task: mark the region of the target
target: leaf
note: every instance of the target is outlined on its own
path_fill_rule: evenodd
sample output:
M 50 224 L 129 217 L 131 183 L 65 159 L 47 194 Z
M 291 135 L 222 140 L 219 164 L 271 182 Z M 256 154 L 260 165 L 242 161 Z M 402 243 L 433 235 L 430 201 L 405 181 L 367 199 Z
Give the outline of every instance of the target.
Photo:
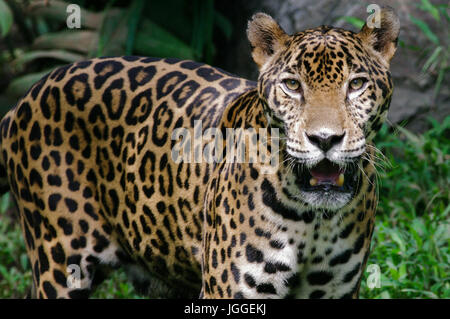
M 389 292 L 387 291 L 383 291 L 380 295 L 381 299 L 390 299 L 392 298 Z
M 196 58 L 201 60 L 205 59 L 208 63 L 212 58 L 212 50 L 211 43 L 212 31 L 214 19 L 214 6 L 213 1 L 209 0 L 205 1 L 198 0 L 194 0 L 193 4 L 194 18 L 194 22 L 192 34 L 192 40 L 191 45 L 194 50 L 196 54 Z
M 398 125 L 395 127 L 412 143 L 420 147 L 422 147 L 424 143 L 423 138 L 423 137 L 415 135 L 415 134 L 404 128 Z
M 4 276 L 2 277 L 8 280 L 10 276 L 8 271 L 6 267 L 2 265 L 0 265 L 0 275 Z
M 44 34 L 50 32 L 50 28 L 46 21 L 46 20 L 41 17 L 37 17 L 36 20 L 36 29 L 37 34 Z
M 25 253 L 20 255 L 20 263 L 23 270 L 27 270 L 29 268 L 28 266 L 29 264 L 27 255 Z
M 21 55 L 13 61 L 13 64 L 21 66 L 34 60 L 42 58 L 51 58 L 60 60 L 69 63 L 82 60 L 86 57 L 79 54 L 72 53 L 64 50 L 40 50 L 38 51 L 30 51 L 25 53 Z
M 120 55 L 123 51 L 128 29 L 126 23 L 128 16 L 123 10 L 116 8 L 112 8 L 112 6 L 115 2 L 115 0 L 111 0 L 107 5 L 103 13 L 103 22 L 99 31 L 98 46 L 96 52 L 90 51 L 90 55 L 100 56 L 109 55 L 105 52 L 111 52 L 111 55 Z
M 437 5 L 438 9 L 442 15 L 446 18 L 447 22 L 450 22 L 450 17 L 447 11 L 448 9 L 448 5 L 444 4 L 440 5 Z
M 91 50 L 97 46 L 98 40 L 98 33 L 93 31 L 81 30 L 68 30 L 57 32 L 44 34 L 35 39 L 32 45 L 32 49 L 59 49 L 75 51 L 81 53 L 87 54 Z
M 438 8 L 436 7 L 427 0 L 421 0 L 422 4 L 421 9 L 428 12 L 432 15 L 435 20 L 440 21 L 440 17 Z
M 196 55 L 196 58 L 200 59 L 202 55 L 204 46 L 203 27 L 204 20 L 202 16 L 201 15 L 201 7 L 198 0 L 194 0 L 193 3 L 193 8 L 194 14 L 193 25 L 191 45 Z
M 147 56 L 166 57 L 174 57 L 184 59 L 194 59 L 195 56 L 192 48 L 163 28 L 147 19 L 141 21 L 136 37 L 135 46 L 135 53 Z
M 450 213 L 450 205 L 448 205 L 442 214 L 444 216 L 445 216 Z
M 423 242 L 422 238 L 420 236 L 417 231 L 417 230 L 412 228 L 410 231 L 416 243 L 417 247 L 418 248 L 414 247 L 414 251 L 416 249 L 421 249 Z
M 186 45 L 178 45 L 171 42 L 156 38 L 149 38 L 143 33 L 138 33 L 136 38 L 135 51 L 139 55 L 159 57 L 173 57 L 183 59 L 195 59 L 194 51 Z
M 442 46 L 439 46 L 435 48 L 433 52 L 424 64 L 423 69 L 422 67 L 422 72 L 426 72 L 430 68 L 431 64 L 435 62 L 442 51 L 443 50 Z
M 444 66 L 441 66 L 440 70 L 439 71 L 435 86 L 434 94 L 435 98 L 438 94 L 439 93 L 442 82 L 444 79 L 445 71 L 446 73 L 447 69 L 444 64 Z M 444 62 L 446 61 L 442 61 L 442 64 L 446 63 Z
M 138 26 L 144 6 L 144 1 L 142 0 L 135 0 L 132 4 L 129 11 L 128 32 L 126 43 L 125 52 L 127 55 L 131 55 L 133 50 Z
M 439 297 L 435 294 L 431 292 L 427 291 L 423 291 L 416 289 L 401 289 L 402 292 L 412 292 L 422 294 L 432 299 L 439 299 Z
M 348 23 L 354 26 L 359 29 L 361 29 L 364 25 L 365 24 L 364 20 L 360 19 L 356 17 L 350 16 L 345 16 L 341 17 L 337 20 L 344 20 Z
M 406 250 L 405 245 L 399 234 L 399 233 L 394 230 L 391 230 L 390 233 L 392 240 L 396 243 L 397 243 L 401 251 L 404 252 Z
M 1 197 L 0 210 L 0 212 L 4 212 L 9 208 L 10 204 L 10 193 L 7 193 Z
M 214 22 L 214 0 L 210 0 L 204 1 L 196 0 L 201 3 L 202 15 L 202 20 L 204 20 L 203 30 L 204 44 L 204 56 L 203 60 L 208 63 L 212 63 L 212 58 L 214 54 L 214 48 L 212 44 L 212 37 Z
M 411 15 L 409 15 L 410 19 L 425 35 L 430 41 L 437 45 L 439 45 L 439 40 L 438 38 L 433 32 L 425 21 L 419 19 L 414 17 Z
M 405 279 L 407 277 L 407 273 L 406 264 L 401 264 L 399 268 L 399 280 Z
M 6 94 L 11 97 L 19 98 L 25 94 L 29 88 L 39 80 L 45 75 L 59 66 L 59 65 L 46 70 L 37 73 L 33 73 L 29 74 L 19 77 L 15 78 L 9 85 L 6 91 Z
M 9 7 L 5 1 L 4 0 L 0 0 L 0 26 L 1 36 L 4 37 L 8 34 L 13 23 L 13 15 Z
M 214 22 L 219 29 L 223 32 L 227 40 L 229 40 L 230 39 L 232 35 L 233 27 L 229 20 L 223 15 L 220 12 L 216 11 L 214 13 Z

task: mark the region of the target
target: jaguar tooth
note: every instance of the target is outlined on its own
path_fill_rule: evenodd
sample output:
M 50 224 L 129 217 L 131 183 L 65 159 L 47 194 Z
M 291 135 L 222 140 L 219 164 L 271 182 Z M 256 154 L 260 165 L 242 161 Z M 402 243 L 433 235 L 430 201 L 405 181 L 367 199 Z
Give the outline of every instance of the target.
M 317 185 L 318 182 L 316 178 L 311 178 L 310 181 L 310 185 L 313 186 Z
M 341 173 L 338 178 L 337 181 L 337 185 L 340 187 L 344 185 L 344 174 Z

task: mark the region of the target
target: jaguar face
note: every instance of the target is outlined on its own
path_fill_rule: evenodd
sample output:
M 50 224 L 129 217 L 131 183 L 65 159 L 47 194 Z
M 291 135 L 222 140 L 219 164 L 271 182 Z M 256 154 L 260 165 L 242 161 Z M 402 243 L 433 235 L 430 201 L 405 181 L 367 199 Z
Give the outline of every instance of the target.
M 389 72 L 389 62 L 395 51 L 399 23 L 395 14 L 389 9 L 383 9 L 381 13 L 381 26 L 377 29 L 369 28 L 366 24 L 359 33 L 324 26 L 288 36 L 273 19 L 263 14 L 255 15 L 248 28 L 248 36 L 253 48 L 253 57 L 260 70 L 258 88 L 260 96 L 265 103 L 266 114 L 271 125 L 279 127 L 283 134 L 284 161 L 289 159 L 300 191 L 299 198 L 316 208 L 333 210 L 340 209 L 351 201 L 357 191 L 359 181 L 362 177 L 360 168 L 362 159 L 369 156 L 368 144 L 379 129 L 387 114 L 393 87 Z

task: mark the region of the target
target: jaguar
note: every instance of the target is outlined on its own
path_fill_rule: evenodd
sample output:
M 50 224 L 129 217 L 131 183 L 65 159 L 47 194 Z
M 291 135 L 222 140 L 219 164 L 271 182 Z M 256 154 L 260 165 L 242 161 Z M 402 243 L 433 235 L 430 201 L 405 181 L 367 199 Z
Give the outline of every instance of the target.
M 158 291 L 166 298 L 357 298 L 362 277 L 369 254 L 377 200 L 375 166 L 378 154 L 372 140 L 387 115 L 393 89 L 389 65 L 395 52 L 400 22 L 392 8 L 382 8 L 378 27 L 367 22 L 358 33 L 325 25 L 288 35 L 271 16 L 258 12 L 248 22 L 247 34 L 259 73 L 257 82 L 244 79 L 214 67 L 188 60 L 131 56 L 94 58 L 58 68 L 39 80 L 3 118 L 0 124 L 0 193 L 10 191 L 17 206 L 33 277 L 30 298 L 87 298 L 112 270 L 123 267 L 139 294 L 150 295 Z M 172 154 L 181 141 L 172 133 L 186 128 L 194 140 L 215 127 L 218 131 L 267 129 L 267 137 L 259 150 L 278 158 L 277 165 L 268 166 L 266 162 L 247 158 L 242 161 L 177 160 Z M 205 139 L 193 149 L 202 152 L 211 142 Z M 216 155 L 223 154 L 227 145 L 214 149 Z M 193 132 L 198 121 L 202 124 L 200 131 Z M 256 141 L 264 140 L 257 134 Z

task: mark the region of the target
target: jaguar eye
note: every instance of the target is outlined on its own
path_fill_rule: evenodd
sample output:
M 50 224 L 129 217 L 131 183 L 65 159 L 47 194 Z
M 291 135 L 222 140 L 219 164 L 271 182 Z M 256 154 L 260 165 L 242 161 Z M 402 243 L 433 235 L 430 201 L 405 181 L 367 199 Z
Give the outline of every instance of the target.
M 296 92 L 300 91 L 301 87 L 301 86 L 300 82 L 294 79 L 287 79 L 283 81 L 287 89 L 291 91 Z
M 350 91 L 356 91 L 362 88 L 367 81 L 365 78 L 356 78 L 352 80 L 351 80 L 349 85 Z

